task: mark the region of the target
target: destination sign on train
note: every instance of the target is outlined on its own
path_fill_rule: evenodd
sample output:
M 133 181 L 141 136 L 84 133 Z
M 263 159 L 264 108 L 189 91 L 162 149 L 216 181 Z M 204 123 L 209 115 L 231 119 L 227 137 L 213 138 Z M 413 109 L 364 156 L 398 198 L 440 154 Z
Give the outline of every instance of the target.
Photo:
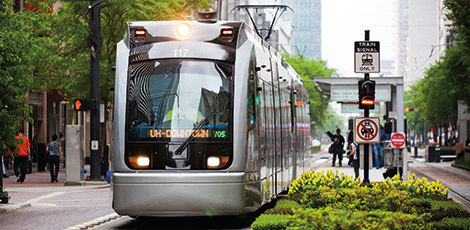
M 151 129 L 147 131 L 147 137 L 152 138 L 187 138 L 191 136 L 195 138 L 227 138 L 228 134 L 227 130 L 223 130 L 201 129 L 197 130 L 191 129 Z

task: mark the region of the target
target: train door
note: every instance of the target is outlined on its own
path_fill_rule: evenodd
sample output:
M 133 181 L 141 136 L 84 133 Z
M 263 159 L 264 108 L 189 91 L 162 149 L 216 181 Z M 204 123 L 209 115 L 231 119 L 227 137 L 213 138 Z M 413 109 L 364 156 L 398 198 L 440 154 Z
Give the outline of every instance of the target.
M 247 137 L 246 144 L 247 142 L 246 157 L 246 174 L 247 172 L 246 182 L 249 189 L 246 189 L 246 200 L 248 206 L 256 206 L 265 200 L 263 194 L 263 187 L 260 183 L 260 171 L 261 167 L 260 150 L 260 127 L 261 123 L 260 116 L 260 102 L 258 92 L 258 74 L 256 70 L 256 61 L 254 57 L 254 53 L 253 51 L 251 58 L 248 71 L 247 94 L 247 121 L 246 128 L 247 132 L 246 137 Z M 252 192 L 254 190 L 259 190 L 262 194 Z
M 249 73 L 247 86 L 247 122 L 246 126 L 247 134 L 247 163 L 246 168 L 247 172 L 258 172 L 260 165 L 260 156 L 259 135 L 260 131 L 259 106 L 259 98 L 257 89 L 258 81 L 258 74 L 256 70 L 256 63 L 253 52 L 252 54 L 248 72 Z

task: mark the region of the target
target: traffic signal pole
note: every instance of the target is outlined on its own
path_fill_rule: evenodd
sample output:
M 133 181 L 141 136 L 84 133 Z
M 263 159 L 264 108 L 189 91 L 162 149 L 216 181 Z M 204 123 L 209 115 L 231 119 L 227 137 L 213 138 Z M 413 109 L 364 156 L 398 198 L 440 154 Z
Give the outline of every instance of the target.
M 364 147 L 364 176 L 363 183 L 370 183 L 369 176 L 369 152 L 370 144 L 365 144 Z M 365 41 L 369 41 L 370 37 L 370 32 L 369 30 L 365 30 Z M 369 109 L 367 108 L 365 109 L 364 110 L 364 117 L 368 118 L 370 114 L 369 113 Z M 369 81 L 370 80 L 369 73 L 364 73 L 364 79 L 365 81 Z
M 89 28 L 90 34 L 88 38 L 88 45 L 90 48 L 90 55 L 91 59 L 90 64 L 91 68 L 90 77 L 90 96 L 91 101 L 90 105 L 91 119 L 90 145 L 91 149 L 91 175 L 90 179 L 94 181 L 100 180 L 101 172 L 100 164 L 101 158 L 99 149 L 100 135 L 100 117 L 99 80 L 99 66 L 100 50 L 102 43 L 102 39 L 100 35 L 100 13 L 99 0 L 90 0 L 89 13 Z

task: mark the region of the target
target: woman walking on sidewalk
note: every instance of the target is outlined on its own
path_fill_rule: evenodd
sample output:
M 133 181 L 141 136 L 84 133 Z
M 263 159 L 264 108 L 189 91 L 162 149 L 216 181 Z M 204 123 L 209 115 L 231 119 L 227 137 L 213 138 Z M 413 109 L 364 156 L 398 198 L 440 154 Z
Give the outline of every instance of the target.
M 49 163 L 50 169 L 51 183 L 59 181 L 57 179 L 58 177 L 60 162 L 62 161 L 62 156 L 61 147 L 60 143 L 57 142 L 58 137 L 56 134 L 52 134 L 52 142 L 49 143 L 46 148 L 46 152 L 49 151 Z

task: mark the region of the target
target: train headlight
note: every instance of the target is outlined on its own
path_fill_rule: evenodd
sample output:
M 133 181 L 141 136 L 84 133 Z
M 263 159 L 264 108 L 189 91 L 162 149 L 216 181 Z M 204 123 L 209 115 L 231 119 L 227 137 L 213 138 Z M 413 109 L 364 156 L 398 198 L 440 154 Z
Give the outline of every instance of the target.
M 139 156 L 130 156 L 129 159 L 130 164 L 135 168 L 148 168 L 150 165 L 150 160 L 149 156 L 141 155 L 137 155 Z
M 143 167 L 148 167 L 150 163 L 150 161 L 148 157 L 146 156 L 142 156 L 144 157 L 139 157 L 137 158 L 137 162 L 138 166 Z
M 220 163 L 220 158 L 218 157 L 208 157 L 207 160 L 207 167 L 210 168 L 215 168 L 219 167 Z
M 209 156 L 207 159 L 207 168 L 212 169 L 218 169 L 222 168 L 227 165 L 228 161 L 229 161 L 229 157 L 227 156 Z
M 182 24 L 178 24 L 175 30 L 175 34 L 177 38 L 182 39 L 188 39 L 191 34 L 191 27 L 186 23 L 180 23 Z

